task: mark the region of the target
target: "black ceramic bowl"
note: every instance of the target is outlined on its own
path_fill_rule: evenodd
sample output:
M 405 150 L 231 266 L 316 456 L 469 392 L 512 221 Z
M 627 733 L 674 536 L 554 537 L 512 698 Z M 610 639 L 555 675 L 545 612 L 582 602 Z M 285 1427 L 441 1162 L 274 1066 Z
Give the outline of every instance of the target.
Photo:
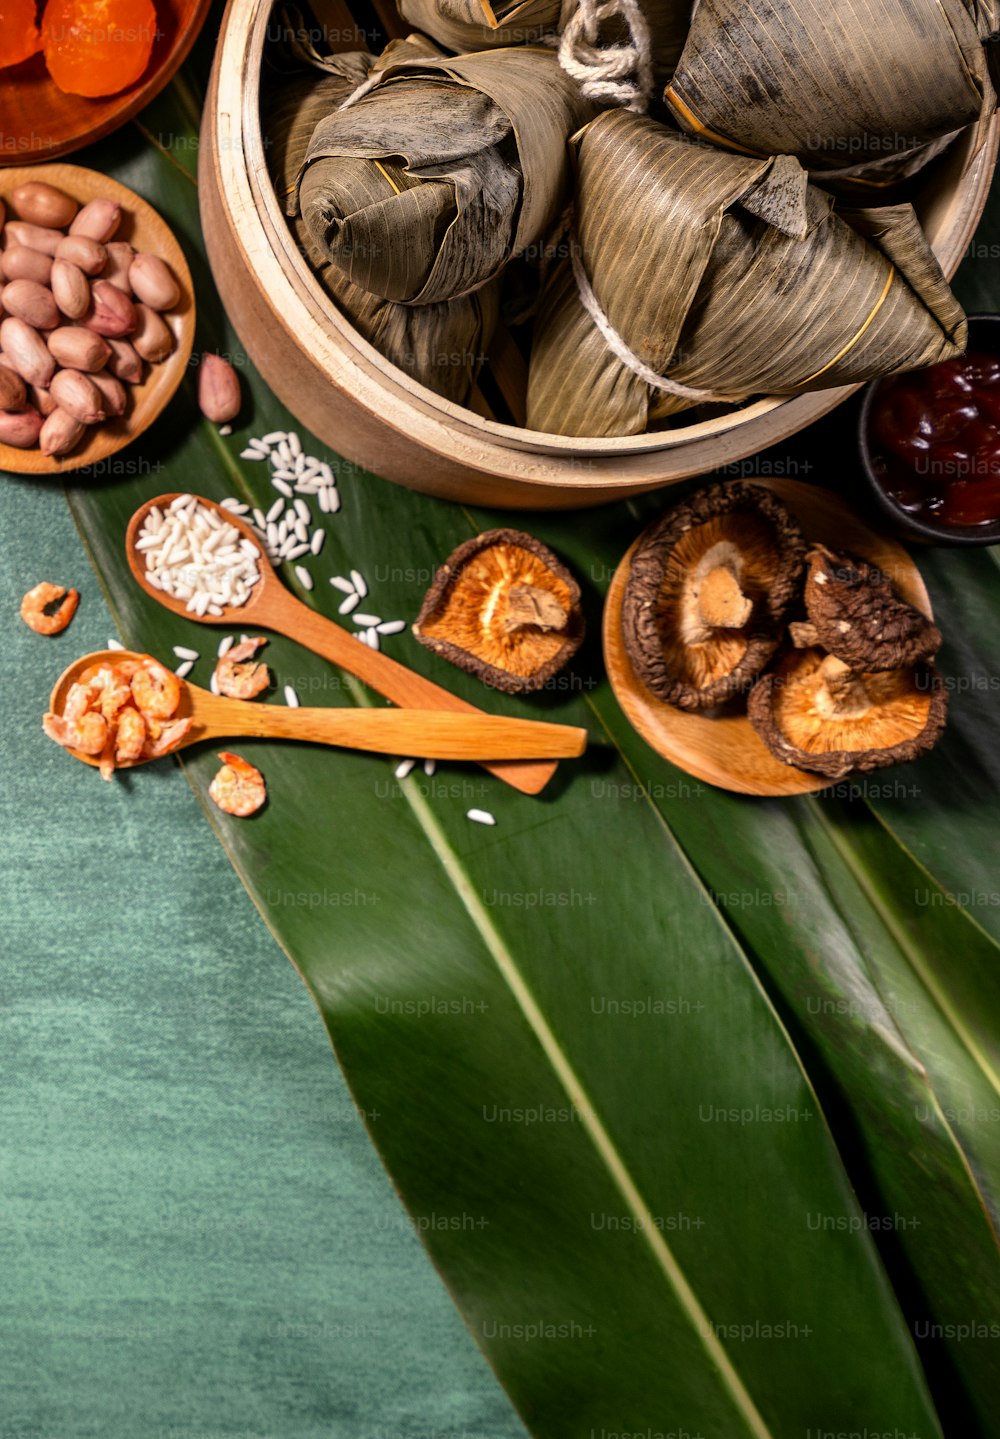
M 874 447 L 869 442 L 871 419 L 882 381 L 874 381 L 866 389 L 859 419 L 859 445 L 862 468 L 869 495 L 883 519 L 896 534 L 908 542 L 957 547 L 990 545 L 1000 543 L 1000 521 L 967 527 L 939 523 L 901 508 L 885 490 L 873 464 Z M 969 335 L 968 350 L 1000 355 L 1000 314 L 977 314 L 969 316 Z

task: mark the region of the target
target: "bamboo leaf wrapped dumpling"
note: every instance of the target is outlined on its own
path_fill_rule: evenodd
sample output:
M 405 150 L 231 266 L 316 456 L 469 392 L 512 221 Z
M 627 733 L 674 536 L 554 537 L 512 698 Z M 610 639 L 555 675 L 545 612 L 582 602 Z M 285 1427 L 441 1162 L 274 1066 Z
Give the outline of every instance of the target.
M 547 284 L 536 323 L 529 370 L 527 427 L 569 435 L 612 436 L 643 432 L 652 422 L 705 401 L 739 402 L 758 394 L 786 395 L 864 381 L 875 376 L 928 365 L 960 353 L 966 338 L 966 323 L 909 205 L 851 212 L 849 225 L 792 157 L 750 159 L 707 147 L 624 111 L 605 111 L 577 139 L 578 167 L 575 238 Z
M 890 180 L 914 165 L 893 173 L 893 157 L 919 157 L 923 147 L 977 120 L 989 85 L 983 40 L 989 35 L 990 19 L 981 0 L 821 0 L 700 0 L 676 71 L 664 96 L 682 128 L 709 141 L 751 155 L 793 154 L 813 172 L 844 172 L 874 164 Z
M 400 0 L 399 9 L 405 20 L 449 50 L 463 52 L 542 41 L 547 36 L 553 36 L 574 22 L 575 9 L 557 0 L 479 0 Z M 673 73 L 688 33 L 693 0 L 644 0 L 641 9 L 649 37 L 649 55 L 653 85 L 658 95 Z M 622 49 L 632 38 L 623 12 L 613 13 L 615 6 L 605 2 L 597 22 L 595 35 L 588 31 L 582 38 L 582 48 L 571 52 L 582 68 L 576 79 L 580 80 L 586 70 L 604 71 L 603 61 L 611 61 L 614 76 L 621 74 L 615 65 L 625 61 Z
M 334 111 L 318 123 L 308 149 L 298 191 L 300 210 L 319 251 L 357 286 L 398 302 L 425 304 L 463 296 L 496 277 L 510 258 L 538 242 L 566 200 L 569 177 L 566 139 L 594 113 L 549 49 L 522 47 L 457 57 L 383 64 L 369 91 L 347 108 Z
M 488 0 L 400 0 L 399 9 L 404 19 L 416 29 L 430 36 L 447 49 L 459 53 L 542 41 L 548 35 L 556 33 L 559 23 L 563 0 L 498 0 L 494 5 Z
M 462 404 L 481 365 L 498 319 L 500 282 L 498 278 L 461 299 L 416 307 L 393 303 L 353 285 L 342 269 L 328 262 L 318 250 L 296 207 L 297 177 L 316 124 L 347 98 L 381 61 L 364 51 L 325 57 L 322 76 L 310 71 L 276 86 L 266 95 L 262 117 L 272 180 L 300 249 L 326 292 L 364 338 L 388 360 L 446 399 Z

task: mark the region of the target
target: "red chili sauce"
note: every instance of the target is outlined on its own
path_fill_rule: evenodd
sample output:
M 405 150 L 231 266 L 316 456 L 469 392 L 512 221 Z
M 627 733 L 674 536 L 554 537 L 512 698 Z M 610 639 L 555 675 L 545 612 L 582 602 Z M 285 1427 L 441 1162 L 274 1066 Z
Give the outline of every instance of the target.
M 928 522 L 951 526 L 973 526 L 1000 521 L 1000 356 L 973 352 L 923 370 L 888 377 L 881 382 L 872 405 L 868 439 L 874 471 L 884 491 L 905 511 Z

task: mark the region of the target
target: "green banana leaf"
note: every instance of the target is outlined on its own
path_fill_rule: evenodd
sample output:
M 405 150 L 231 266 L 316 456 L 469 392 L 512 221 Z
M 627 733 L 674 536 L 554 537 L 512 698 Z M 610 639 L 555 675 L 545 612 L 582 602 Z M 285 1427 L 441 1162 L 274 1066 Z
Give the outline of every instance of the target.
M 527 800 L 476 769 L 453 766 L 395 781 L 391 761 L 297 745 L 242 744 L 267 775 L 271 803 L 249 824 L 225 818 L 206 799 L 215 755 L 195 752 L 182 766 L 259 910 L 312 992 L 373 1139 L 446 1285 L 534 1436 L 630 1431 L 772 1436 L 856 1430 L 986 1436 L 994 1422 L 998 1157 L 985 1114 L 995 1071 L 995 944 L 986 927 L 955 904 L 965 860 L 985 879 L 997 776 L 978 696 L 956 690 L 947 766 L 975 765 L 975 783 L 956 795 L 930 762 L 898 773 L 920 789 L 917 805 L 868 796 L 759 804 L 707 789 L 659 760 L 627 726 L 600 671 L 599 600 L 620 557 L 662 496 L 579 516 L 530 518 L 525 525 L 553 545 L 585 581 L 591 637 L 566 684 L 529 703 L 487 692 L 403 635 L 386 643 L 393 656 L 492 710 L 586 723 L 593 741 L 585 762 L 564 766 L 543 799 Z M 198 287 L 199 345 L 231 354 L 250 398 L 233 437 L 224 439 L 198 415 L 188 383 L 160 423 L 104 473 L 76 476 L 66 494 L 126 642 L 167 658 L 174 643 L 202 651 L 192 679 L 206 684 L 219 631 L 174 618 L 137 591 L 123 560 L 127 517 L 149 495 L 178 488 L 271 501 L 265 467 L 237 459 L 247 436 L 294 424 L 258 379 L 221 312 L 200 244 L 194 184 L 201 77 L 197 62 L 133 126 L 79 158 L 135 187 L 160 209 L 184 242 Z M 331 519 L 309 602 L 335 616 L 330 576 L 360 568 L 380 616 L 412 618 L 435 565 L 472 531 L 511 518 L 444 505 L 338 464 L 343 509 Z M 929 566 L 943 629 L 962 638 L 947 662 L 990 670 L 988 617 L 1000 591 L 990 557 L 950 554 Z M 289 640 L 274 638 L 265 656 L 279 679 L 311 703 L 354 705 L 380 701 Z M 473 805 L 493 812 L 496 828 L 476 828 L 464 816 Z

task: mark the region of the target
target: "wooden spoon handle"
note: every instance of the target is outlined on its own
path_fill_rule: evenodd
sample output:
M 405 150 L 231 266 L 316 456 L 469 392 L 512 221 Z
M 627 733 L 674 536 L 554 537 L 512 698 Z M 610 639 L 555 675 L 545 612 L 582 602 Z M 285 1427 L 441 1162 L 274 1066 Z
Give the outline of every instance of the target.
M 334 745 L 394 755 L 456 760 L 478 760 L 506 757 L 560 758 L 581 755 L 586 744 L 586 730 L 539 721 L 478 714 L 465 715 L 422 710 L 334 708 L 290 708 L 225 701 L 199 703 L 196 719 L 201 727 L 195 737 L 274 737 Z
M 342 627 L 303 604 L 285 590 L 281 590 L 257 612 L 261 623 L 288 636 L 352 674 L 401 708 L 433 710 L 482 716 L 481 710 L 381 653 L 370 649 Z M 517 790 L 530 794 L 538 794 L 555 772 L 556 764 L 527 760 L 499 760 L 483 765 L 487 770 Z

